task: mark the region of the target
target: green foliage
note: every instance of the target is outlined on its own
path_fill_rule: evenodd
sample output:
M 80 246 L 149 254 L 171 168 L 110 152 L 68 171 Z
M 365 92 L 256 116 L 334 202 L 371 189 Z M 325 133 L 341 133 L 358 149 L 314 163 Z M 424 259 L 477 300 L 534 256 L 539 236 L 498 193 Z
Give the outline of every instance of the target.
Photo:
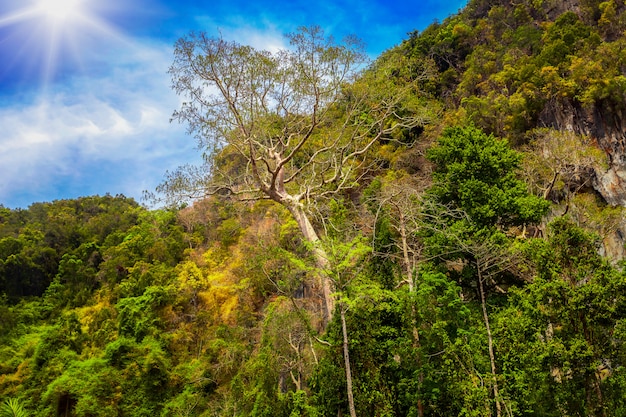
M 548 208 L 548 202 L 528 194 L 525 183 L 515 177 L 520 165 L 521 155 L 509 147 L 507 141 L 496 139 L 491 135 L 487 135 L 474 126 L 446 128 L 439 139 L 437 145 L 428 151 L 428 158 L 437 165 L 433 176 L 435 183 L 431 191 L 437 202 L 453 209 L 459 209 L 466 213 L 471 223 L 478 229 L 495 226 L 503 227 L 539 221 Z
M 347 381 L 344 356 L 342 350 L 344 336 L 339 318 L 341 314 L 345 315 L 354 401 L 357 415 L 393 415 L 398 406 L 398 398 L 401 394 L 397 390 L 399 364 L 396 359 L 402 345 L 405 341 L 403 331 L 404 321 L 398 296 L 394 291 L 383 289 L 379 283 L 364 274 L 363 260 L 372 250 L 361 237 L 357 236 L 349 242 L 325 241 L 326 252 L 329 256 L 329 272 L 338 290 L 338 310 L 343 310 L 342 314 L 337 313 L 327 332 L 330 346 L 314 373 L 310 382 L 313 393 L 312 401 L 322 415 L 332 415 L 346 413 L 349 405 L 345 394 Z
M 142 295 L 135 297 L 129 297 L 123 298 L 117 303 L 119 330 L 119 334 L 125 336 L 135 338 L 139 343 L 145 336 L 158 334 L 163 328 L 158 315 L 159 310 L 165 306 L 173 300 L 172 288 L 157 286 L 150 286 L 145 289 Z
M 548 415 L 620 415 L 616 410 L 624 409 L 623 398 L 612 389 L 622 383 L 623 378 L 619 372 L 614 372 L 619 366 L 624 340 L 614 332 L 619 325 L 626 300 L 623 296 L 626 283 L 624 274 L 613 269 L 597 253 L 595 239 L 565 218 L 558 218 L 550 224 L 550 234 L 547 241 L 529 241 L 526 249 L 536 265 L 538 276 L 528 286 L 513 293 L 509 307 L 498 314 L 498 339 L 504 368 L 516 384 L 509 387 L 522 408 L 542 410 Z M 553 400 L 547 402 L 548 394 Z
M 46 411 L 52 415 L 56 413 L 69 414 L 77 416 L 108 416 L 117 414 L 116 399 L 121 393 L 119 383 L 120 376 L 115 370 L 108 367 L 105 360 L 93 358 L 85 361 L 78 361 L 71 364 L 66 371 L 49 385 L 42 399 L 43 403 L 47 404 Z
M 429 150 L 428 156 L 436 165 L 433 177 L 435 182 L 428 193 L 423 233 L 428 250 L 440 266 L 445 269 L 462 284 L 476 289 L 477 306 L 482 316 L 482 323 L 473 322 L 467 332 L 449 342 L 455 346 L 455 358 L 464 372 L 451 371 L 447 382 L 438 381 L 435 392 L 440 393 L 441 385 L 450 386 L 447 395 L 462 397 L 463 401 L 453 402 L 459 409 L 449 411 L 469 416 L 490 413 L 495 409 L 498 414 L 503 407 L 512 408 L 517 404 L 506 396 L 508 383 L 498 371 L 499 359 L 495 352 L 490 313 L 493 308 L 488 305 L 489 290 L 510 279 L 507 275 L 516 268 L 516 254 L 510 249 L 511 243 L 506 234 L 512 226 L 539 221 L 548 209 L 548 202 L 529 194 L 525 183 L 516 177 L 522 155 L 511 149 L 506 141 L 498 140 L 471 126 L 445 129 L 437 144 Z M 445 262 L 456 261 L 456 265 Z M 445 347 L 440 352 L 448 352 Z
M 35 349 L 33 356 L 35 367 L 42 368 L 48 365 L 56 359 L 57 352 L 64 350 L 78 354 L 82 351 L 82 343 L 84 335 L 75 313 L 70 312 L 57 320 L 57 324 L 46 329 L 42 332 L 41 337 Z
M 433 24 L 421 34 L 415 34 L 398 49 L 408 49 L 417 61 L 425 56 L 439 58 L 440 96 L 447 105 L 453 120 L 469 120 L 488 132 L 522 141 L 526 132 L 540 125 L 564 129 L 564 125 L 557 119 L 565 108 L 577 108 L 582 104 L 591 112 L 595 107 L 610 111 L 623 102 L 623 73 L 623 32 L 626 27 L 623 9 L 613 1 L 601 2 L 595 1 L 583 2 L 576 9 L 560 7 L 549 2 L 524 1 L 513 4 L 498 2 L 470 2 L 465 11 L 439 24 Z M 455 42 L 454 37 L 446 34 L 469 34 L 464 42 Z M 600 130 L 593 126 L 594 134 Z
M 50 283 L 57 277 L 67 293 L 64 300 L 56 300 L 63 305 L 68 302 L 83 303 L 96 286 L 95 271 L 101 261 L 101 247 L 112 232 L 118 233 L 134 224 L 138 207 L 134 201 L 121 197 L 104 196 L 33 204 L 28 210 L 7 212 L 3 219 L 0 237 L 0 290 L 13 300 L 20 296 L 39 296 L 43 294 Z M 59 271 L 64 256 L 63 269 Z M 78 284 L 77 288 L 71 284 Z M 74 273 L 79 274 L 74 278 Z
M 389 217 L 383 216 L 376 222 L 375 229 L 376 232 L 372 247 L 373 255 L 370 259 L 368 265 L 369 270 L 367 274 L 373 278 L 381 284 L 383 288 L 390 290 L 396 285 L 396 278 L 399 268 L 396 262 L 391 259 L 392 255 L 396 255 L 397 249 L 395 245 L 396 237 L 391 225 Z
M 350 299 L 342 298 L 350 305 L 346 317 L 348 330 L 354 392 L 357 415 L 393 415 L 398 405 L 398 398 L 402 396 L 401 388 L 398 384 L 400 364 L 395 360 L 405 340 L 402 329 L 404 324 L 399 301 L 396 294 L 381 288 L 376 283 L 361 279 L 357 282 L 352 282 L 350 291 L 355 293 Z M 341 350 L 341 330 L 338 320 L 330 324 L 327 335 L 332 345 L 320 361 L 310 382 L 314 394 L 312 400 L 322 415 L 334 415 L 347 412 L 347 403 L 345 393 L 346 378 Z
M 459 285 L 431 266 L 426 265 L 420 270 L 415 293 L 409 295 L 407 301 L 413 304 L 417 313 L 415 322 L 419 335 L 419 341 L 412 349 L 419 365 L 401 382 L 412 388 L 412 396 L 407 396 L 405 406 L 413 410 L 410 415 L 418 415 L 415 406 L 418 398 L 423 402 L 423 407 L 435 415 L 465 415 L 480 414 L 485 411 L 479 398 L 489 397 L 485 387 L 477 384 L 477 379 L 486 378 L 488 365 L 480 354 L 485 345 L 483 333 L 475 311 L 461 299 L 462 290 Z
M 249 137 L 222 130 L 227 112 L 205 124 L 188 120 L 210 154 L 212 172 L 191 169 L 170 175 L 170 192 L 212 183 L 218 195 L 179 209 L 149 210 L 122 196 L 91 197 L 35 204 L 23 211 L 0 207 L 0 397 L 0 416 L 332 416 L 348 414 L 346 365 L 340 313 L 344 314 L 355 407 L 360 416 L 495 416 L 497 402 L 506 416 L 621 416 L 626 414 L 626 274 L 599 254 L 604 239 L 622 226 L 622 211 L 587 193 L 587 180 L 608 167 L 603 137 L 619 131 L 626 90 L 626 20 L 623 3 L 615 1 L 582 0 L 574 12 L 553 1 L 523 0 L 513 3 L 472 0 L 461 13 L 416 32 L 357 74 L 330 85 L 336 68 L 329 64 L 320 78 L 306 71 L 316 66 L 281 66 L 275 55 L 211 39 L 234 54 L 231 76 L 252 78 L 260 72 L 272 86 L 289 84 L 290 96 L 276 110 L 259 103 L 243 106 Z M 361 59 L 353 44 L 318 43 L 321 34 L 312 28 L 290 38 L 298 45 L 316 45 L 314 63 L 324 65 L 339 57 Z M 326 327 L 318 298 L 320 272 L 333 282 L 336 316 Z M 558 204 L 540 238 L 529 238 L 529 225 L 544 219 L 549 203 L 531 194 L 543 194 Z M 307 242 L 296 219 L 304 204 L 323 251 Z M 234 197 L 259 198 L 265 185 L 270 199 L 299 203 L 291 206 L 235 202 Z M 301 99 L 310 92 L 324 91 L 323 102 Z M 222 147 L 206 129 L 237 146 Z M 441 116 L 450 127 L 424 126 Z M 255 162 L 262 181 L 252 190 Z M 193 45 L 179 41 L 177 54 Z M 330 89 L 315 90 L 312 80 Z M 518 177 L 522 167 L 529 187 Z M 524 144 L 525 155 L 511 147 Z M 577 134 L 560 132 L 566 126 Z
M 10 398 L 6 400 L 0 407 L 0 417 L 27 417 L 28 415 L 27 411 L 25 410 L 17 399 Z

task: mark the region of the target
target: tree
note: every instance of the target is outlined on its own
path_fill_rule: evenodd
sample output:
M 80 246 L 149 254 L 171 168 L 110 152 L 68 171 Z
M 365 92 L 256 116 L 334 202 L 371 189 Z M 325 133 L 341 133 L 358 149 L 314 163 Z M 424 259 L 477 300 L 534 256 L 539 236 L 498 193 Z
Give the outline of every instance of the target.
M 528 193 L 525 183 L 515 177 L 520 167 L 521 155 L 510 148 L 507 142 L 485 134 L 473 126 L 446 128 L 436 146 L 430 149 L 427 157 L 437 165 L 434 175 L 435 183 L 429 191 L 430 207 L 426 206 L 426 245 L 434 256 L 446 260 L 463 260 L 463 269 L 476 279 L 482 313 L 488 340 L 488 349 L 492 378 L 492 388 L 497 417 L 502 416 L 502 403 L 498 383 L 495 351 L 487 305 L 486 282 L 498 288 L 495 277 L 512 268 L 516 263 L 507 248 L 508 244 L 505 233 L 510 227 L 540 220 L 548 208 L 548 202 Z
M 374 235 L 372 242 L 375 256 L 371 265 L 376 275 L 380 275 L 387 287 L 396 289 L 407 284 L 408 288 L 409 299 L 413 299 L 416 286 L 415 280 L 419 264 L 423 261 L 423 248 L 419 233 L 421 218 L 421 199 L 424 187 L 423 183 L 411 176 L 390 170 L 385 178 L 376 178 L 365 191 L 363 195 L 371 211 L 375 213 Z M 417 323 L 418 313 L 416 303 L 410 302 L 410 311 L 409 316 L 411 324 L 412 346 L 416 353 L 420 347 L 420 335 Z M 424 416 L 423 399 L 418 397 L 416 402 L 417 406 L 417 417 Z M 420 386 L 425 377 L 420 369 L 417 379 Z M 401 276 L 400 282 L 396 284 L 393 276 L 399 272 Z M 418 353 L 414 359 L 417 364 L 421 367 L 421 358 Z M 396 270 L 389 263 L 393 261 L 402 266 Z
M 536 138 L 531 144 L 527 158 L 527 162 L 524 167 L 526 177 L 533 187 L 541 191 L 544 199 L 550 198 L 555 201 L 564 200 L 569 204 L 572 196 L 585 187 L 589 188 L 594 174 L 594 170 L 603 171 L 607 169 L 606 156 L 604 152 L 594 144 L 592 139 L 570 132 L 561 132 L 545 129 L 535 130 Z
M 539 221 L 548 208 L 549 203 L 545 200 L 529 194 L 525 183 L 517 177 L 522 155 L 511 148 L 506 140 L 497 139 L 492 135 L 487 135 L 473 125 L 464 127 L 452 127 L 445 129 L 436 146 L 429 150 L 427 157 L 437 165 L 434 174 L 435 184 L 430 191 L 434 199 L 440 203 L 464 211 L 468 216 L 467 220 L 475 231 L 485 228 L 503 228 Z
M 375 71 L 364 71 L 365 57 L 360 43 L 352 37 L 339 45 L 318 27 L 308 27 L 287 36 L 292 49 L 274 52 L 262 51 L 195 32 L 175 43 L 174 62 L 170 70 L 174 90 L 186 100 L 172 118 L 188 124 L 188 131 L 196 137 L 205 160 L 203 166 L 185 166 L 166 174 L 166 180 L 156 189 L 171 201 L 217 194 L 248 200 L 271 199 L 289 210 L 307 241 L 313 244 L 318 267 L 326 268 L 326 257 L 318 244 L 319 236 L 310 219 L 310 208 L 314 202 L 353 187 L 374 163 L 367 153 L 379 140 L 392 138 L 397 132 L 423 125 L 433 116 L 418 96 L 418 82 L 427 77 L 427 73 L 405 75 L 394 62 L 378 63 Z M 321 278 L 323 295 L 328 319 L 333 314 L 330 280 Z
M 584 415 L 595 416 L 613 416 L 624 415 L 624 376 L 622 369 L 625 337 L 622 328 L 624 310 L 626 277 L 623 272 L 614 268 L 598 253 L 599 241 L 597 237 L 579 227 L 567 216 L 559 216 L 549 223 L 545 239 L 527 239 L 520 245 L 534 266 L 535 276 L 530 284 L 510 292 L 508 306 L 495 314 L 495 335 L 503 367 L 513 379 L 511 396 L 525 409 L 531 409 L 546 416 Z
M 346 314 L 350 308 L 351 301 L 346 295 L 352 280 L 357 276 L 359 265 L 362 265 L 363 256 L 371 250 L 368 246 L 363 243 L 361 237 L 356 237 L 346 245 L 344 244 L 337 244 L 330 239 L 325 242 L 329 248 L 326 252 L 330 254 L 330 269 L 326 272 L 336 284 L 343 294 L 339 304 L 339 309 L 342 332 L 342 345 L 345 369 L 346 385 L 346 392 L 348 400 L 348 408 L 351 417 L 356 417 L 356 413 L 353 389 L 352 368 L 349 351 L 349 338 L 346 320 Z
M 317 405 L 320 415 L 380 416 L 385 415 L 410 415 L 400 412 L 400 399 L 412 395 L 397 384 L 400 362 L 410 367 L 414 358 L 401 359 L 402 346 L 406 342 L 402 319 L 402 310 L 399 295 L 383 287 L 367 273 L 367 257 L 371 250 L 363 237 L 356 236 L 349 242 L 345 243 L 330 239 L 324 239 L 331 267 L 328 271 L 340 292 L 337 302 L 336 319 L 329 326 L 326 336 L 328 343 L 326 352 L 322 356 L 310 381 L 313 393 L 312 400 Z
M 375 218 L 373 248 L 376 256 L 383 258 L 391 258 L 401 265 L 399 273 L 402 277 L 400 283 L 392 283 L 394 287 L 407 284 L 410 292 L 413 292 L 415 284 L 414 279 L 418 265 L 422 258 L 422 247 L 418 232 L 421 220 L 421 199 L 425 185 L 413 176 L 390 170 L 385 177 L 375 179 L 364 192 L 364 199 Z

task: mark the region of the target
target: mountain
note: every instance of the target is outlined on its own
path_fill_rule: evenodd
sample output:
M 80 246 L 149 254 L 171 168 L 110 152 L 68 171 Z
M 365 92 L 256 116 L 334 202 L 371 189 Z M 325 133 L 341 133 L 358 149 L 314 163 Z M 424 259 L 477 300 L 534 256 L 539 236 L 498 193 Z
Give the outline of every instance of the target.
M 340 77 L 340 97 L 312 107 L 313 115 L 305 114 L 306 104 L 294 103 L 300 112 L 253 119 L 254 144 L 270 143 L 268 157 L 236 146 L 206 148 L 209 173 L 188 169 L 214 195 L 159 209 L 149 209 L 123 196 L 96 196 L 34 204 L 25 210 L 0 207 L 0 415 L 107 417 L 112 416 L 622 416 L 626 414 L 626 275 L 624 268 L 626 154 L 623 106 L 626 98 L 626 4 L 617 1 L 473 0 L 459 13 L 416 33 L 386 51 L 350 84 Z M 284 71 L 286 81 L 305 73 L 293 92 L 306 94 L 307 68 L 272 67 L 271 55 L 218 42 L 221 51 L 234 47 L 240 53 L 225 73 L 229 82 L 258 68 Z M 281 167 L 279 145 L 299 135 L 311 139 L 296 147 L 291 172 L 307 174 L 301 184 L 317 191 L 296 200 L 296 185 Z M 254 178 L 272 178 L 273 200 L 248 191 Z M 326 133 L 351 138 L 347 146 L 329 147 Z M 170 172 L 171 186 L 186 187 L 185 177 Z M 258 161 L 263 171 L 245 178 L 245 170 Z M 306 216 L 310 234 L 305 235 L 296 215 Z M 325 58 L 354 56 L 331 48 Z M 316 165 L 310 159 L 326 152 L 333 156 Z M 323 120 L 322 126 L 304 130 L 309 120 Z M 239 134 L 220 124 L 228 139 Z M 286 194 L 293 206 L 279 204 Z M 244 177 L 243 187 L 229 186 Z
M 545 192 L 553 179 L 563 184 L 551 189 L 547 197 L 556 202 L 567 203 L 577 192 L 587 191 L 599 197 L 602 204 L 623 207 L 626 203 L 626 135 L 624 107 L 626 96 L 626 72 L 624 3 L 611 1 L 529 1 L 513 2 L 471 1 L 462 12 L 430 27 L 422 33 L 414 33 L 398 49 L 409 56 L 426 56 L 433 60 L 438 70 L 437 97 L 446 104 L 446 123 L 472 122 L 487 132 L 507 138 L 519 148 L 551 158 L 553 176 L 549 174 L 537 184 Z M 623 258 L 625 223 L 620 223 L 606 242 L 608 254 L 618 260 Z M 571 133 L 581 138 L 567 149 L 563 140 L 549 139 L 549 132 Z

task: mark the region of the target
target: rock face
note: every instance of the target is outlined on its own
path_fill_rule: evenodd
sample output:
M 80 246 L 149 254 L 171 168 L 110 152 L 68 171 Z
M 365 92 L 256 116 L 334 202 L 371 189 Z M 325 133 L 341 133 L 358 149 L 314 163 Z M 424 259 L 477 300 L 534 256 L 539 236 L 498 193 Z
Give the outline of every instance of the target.
M 626 253 L 624 247 L 626 242 L 624 238 L 624 231 L 626 226 L 623 222 L 619 229 L 612 232 L 603 238 L 601 243 L 600 254 L 615 263 L 626 259 Z
M 572 11 L 576 13 L 580 12 L 580 0 L 549 0 L 544 3 L 544 8 L 546 12 L 548 19 L 554 21 L 559 16 L 565 12 Z
M 584 109 L 579 105 L 568 100 L 544 109 L 539 118 L 539 126 L 565 131 L 571 131 L 594 138 L 600 148 L 604 150 L 607 155 L 608 169 L 602 172 L 597 171 L 593 183 L 593 187 L 603 198 L 608 204 L 626 206 L 626 119 L 623 109 L 614 107 L 604 103 L 597 103 L 593 109 Z
M 579 105 L 570 101 L 564 101 L 557 105 L 544 109 L 539 118 L 539 126 L 565 131 L 570 131 L 594 138 L 599 147 L 607 154 L 608 169 L 600 171 L 596 168 L 595 172 L 592 176 L 592 187 L 603 199 L 609 205 L 626 207 L 626 115 L 623 109 L 601 102 L 596 104 L 593 109 L 584 109 Z M 601 252 L 605 256 L 615 262 L 626 259 L 626 218 L 618 227 L 603 238 Z
M 626 206 L 626 121 L 622 108 L 609 108 L 601 104 L 596 106 L 594 114 L 594 124 L 588 135 L 597 138 L 599 146 L 607 153 L 609 164 L 609 169 L 603 173 L 599 173 L 597 180 L 594 186 L 603 197 L 608 204 Z
M 611 205 L 617 205 L 626 206 L 626 170 L 618 167 L 610 167 L 607 171 L 598 176 L 594 184 L 594 187 L 603 197 L 606 202 Z

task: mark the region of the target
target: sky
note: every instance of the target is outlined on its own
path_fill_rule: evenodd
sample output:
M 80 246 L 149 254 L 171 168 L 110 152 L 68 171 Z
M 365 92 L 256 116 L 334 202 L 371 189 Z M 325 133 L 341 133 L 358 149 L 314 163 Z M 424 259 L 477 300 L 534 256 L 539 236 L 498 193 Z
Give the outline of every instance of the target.
M 174 41 L 192 31 L 200 31 L 261 49 L 274 50 L 288 46 L 283 34 L 295 32 L 299 26 L 320 25 L 325 33 L 339 39 L 347 35 L 355 35 L 365 42 L 367 52 L 372 59 L 407 38 L 407 34 L 456 13 L 467 4 L 466 0 L 435 1 L 431 0 L 398 1 L 394 0 L 276 0 L 270 1 L 226 0 L 0 0 L 0 205 L 11 208 L 27 208 L 30 204 L 92 195 L 123 194 L 140 202 L 143 190 L 153 191 L 163 179 L 165 172 L 201 160 L 195 139 L 186 134 L 185 126 L 169 120 L 182 101 L 171 89 L 171 82 L 167 71 L 172 62 Z

